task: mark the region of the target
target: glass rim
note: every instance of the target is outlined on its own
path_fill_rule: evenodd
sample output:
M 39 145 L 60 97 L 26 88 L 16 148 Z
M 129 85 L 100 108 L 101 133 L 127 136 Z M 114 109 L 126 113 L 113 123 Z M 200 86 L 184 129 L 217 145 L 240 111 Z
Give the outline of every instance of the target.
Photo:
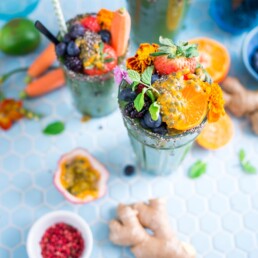
M 159 138 L 162 140 L 169 140 L 181 138 L 195 133 L 199 131 L 198 130 L 203 128 L 207 121 L 207 116 L 205 116 L 205 117 L 201 123 L 197 126 L 191 129 L 183 131 L 179 133 L 174 135 L 170 135 L 166 134 L 167 135 L 161 135 L 148 130 L 142 127 L 138 122 L 139 121 L 135 122 L 135 119 L 129 117 L 124 114 L 120 106 L 120 110 L 124 119 L 128 121 L 134 127 L 135 127 L 145 133 L 148 137 L 153 138 Z

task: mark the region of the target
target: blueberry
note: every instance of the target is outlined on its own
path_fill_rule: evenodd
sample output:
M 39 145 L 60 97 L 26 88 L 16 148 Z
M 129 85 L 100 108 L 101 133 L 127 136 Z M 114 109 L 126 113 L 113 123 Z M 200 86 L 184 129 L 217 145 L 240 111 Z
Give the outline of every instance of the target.
M 143 118 L 141 119 L 140 120 L 140 125 L 145 129 L 149 129 L 147 125 L 146 126 L 145 122 Z
M 63 42 L 66 43 L 70 43 L 68 42 L 72 41 L 72 39 L 69 33 L 67 33 L 64 35 Z
M 110 43 L 111 39 L 111 33 L 107 30 L 100 30 L 98 34 L 100 35 L 103 42 L 106 43 Z
M 137 96 L 136 92 L 132 91 L 132 89 L 130 88 L 126 88 L 124 89 L 121 91 L 120 91 L 119 95 L 119 99 L 123 101 L 133 101 L 136 97 Z
M 66 51 L 66 44 L 63 42 L 60 43 L 56 45 L 56 50 L 55 48 L 57 56 L 60 57 L 64 55 Z
M 144 116 L 144 118 L 143 118 L 146 125 L 147 126 L 150 128 L 156 128 L 160 126 L 162 122 L 160 114 L 159 115 L 158 119 L 155 122 L 151 117 L 151 116 L 150 112 L 147 112 Z
M 79 54 L 80 53 L 80 49 L 79 48 L 75 43 L 76 42 L 71 41 L 70 43 L 69 41 L 67 48 L 67 52 L 69 56 L 75 56 Z
M 152 129 L 153 132 L 161 135 L 166 135 L 168 132 L 166 123 L 162 123 L 159 127 L 155 128 Z
M 134 174 L 135 172 L 135 167 L 132 165 L 127 165 L 124 169 L 124 173 L 126 176 L 130 176 Z
M 77 37 L 83 36 L 85 32 L 85 28 L 80 24 L 75 24 L 73 25 L 72 25 L 69 31 L 70 36 L 74 39 L 79 38 Z
M 157 74 L 153 74 L 151 78 L 151 84 L 152 84 L 159 79 L 160 79 L 159 75 Z

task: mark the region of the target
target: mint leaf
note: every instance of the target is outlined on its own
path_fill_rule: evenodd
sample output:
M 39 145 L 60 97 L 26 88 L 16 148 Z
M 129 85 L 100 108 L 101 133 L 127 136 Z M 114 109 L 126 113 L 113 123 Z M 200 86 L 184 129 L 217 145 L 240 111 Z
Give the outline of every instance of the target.
M 141 77 L 142 82 L 148 85 L 151 85 L 151 79 L 154 67 L 155 66 L 150 66 L 146 68 Z
M 258 171 L 257 170 L 254 166 L 251 165 L 249 161 L 248 161 L 242 165 L 242 167 L 244 171 L 245 172 L 249 174 L 254 174 Z
M 149 90 L 146 92 L 149 97 L 153 103 L 154 101 L 155 103 L 155 97 L 152 91 L 150 90 Z
M 47 135 L 56 135 L 62 133 L 64 131 L 65 127 L 64 123 L 60 121 L 56 121 L 56 122 L 51 123 L 44 128 L 43 133 Z
M 139 82 L 140 82 L 140 80 L 141 78 L 139 73 L 133 70 L 128 70 L 127 72 L 129 77 L 132 81 Z
M 242 148 L 239 152 L 239 159 L 241 163 L 243 162 L 246 156 L 245 152 Z
M 160 110 L 160 106 L 157 102 L 153 102 L 149 108 L 149 111 L 151 115 L 152 120 L 157 121 L 159 116 Z
M 135 91 L 136 87 L 139 83 L 140 82 L 134 81 L 132 84 L 132 91 Z
M 190 168 L 188 174 L 188 176 L 193 179 L 194 179 L 199 177 L 205 173 L 206 173 L 207 168 L 207 164 L 206 163 L 201 161 L 202 160 L 199 160 L 193 164 Z
M 148 88 L 143 88 L 142 92 L 138 94 L 135 100 L 134 101 L 134 106 L 139 113 L 142 109 L 144 105 L 144 96 L 147 89 Z
M 258 171 L 257 170 L 253 165 L 251 165 L 250 161 L 247 161 L 246 158 L 246 154 L 244 150 L 242 149 L 241 149 L 238 154 L 241 167 L 244 172 L 250 174 L 254 174 Z
M 162 36 L 159 37 L 159 41 L 162 45 L 169 46 L 174 46 L 174 45 L 173 41 L 167 38 L 163 38 Z
M 2 91 L 0 91 L 0 101 L 4 100 L 5 98 L 5 97 Z
M 104 43 L 102 42 L 100 42 L 99 45 L 99 50 L 102 55 L 103 53 L 104 47 Z
M 104 58 L 104 63 L 109 63 L 115 60 L 113 59 L 115 58 L 106 58 L 105 60 Z
M 156 53 L 151 53 L 150 56 L 158 56 L 167 55 L 167 53 L 165 52 L 154 52 Z

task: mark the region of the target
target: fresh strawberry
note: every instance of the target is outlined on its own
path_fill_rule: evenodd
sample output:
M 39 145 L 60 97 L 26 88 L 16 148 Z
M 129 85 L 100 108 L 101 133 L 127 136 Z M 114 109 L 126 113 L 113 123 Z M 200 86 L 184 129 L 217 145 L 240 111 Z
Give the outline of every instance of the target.
M 88 75 L 94 76 L 95 75 L 101 75 L 113 70 L 117 64 L 117 56 L 114 49 L 109 45 L 108 44 L 104 44 L 103 53 L 103 60 L 101 60 L 96 64 L 93 63 L 94 68 L 87 69 L 87 68 L 84 69 L 84 73 Z M 96 66 L 98 66 L 101 61 L 102 67 L 100 68 Z
M 193 74 L 195 70 L 197 65 L 197 61 L 195 57 L 188 58 L 184 57 L 169 58 L 165 55 L 161 55 L 163 56 L 157 56 L 154 61 L 154 65 L 157 72 L 161 75 L 167 75 L 187 68 L 191 70 L 189 71 Z
M 96 17 L 94 16 L 88 16 L 84 18 L 79 22 L 85 27 L 85 28 L 97 33 L 97 32 L 101 31 L 99 30 L 101 29 Z

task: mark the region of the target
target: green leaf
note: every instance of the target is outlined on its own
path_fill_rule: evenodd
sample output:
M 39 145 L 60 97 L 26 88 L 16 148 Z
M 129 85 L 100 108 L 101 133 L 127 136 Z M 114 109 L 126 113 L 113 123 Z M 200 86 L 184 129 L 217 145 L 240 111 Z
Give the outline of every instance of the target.
M 65 127 L 64 123 L 60 121 L 56 121 L 52 123 L 51 123 L 45 127 L 45 129 L 43 131 L 44 134 L 51 135 L 56 135 L 62 133 L 64 131 Z
M 4 100 L 5 98 L 5 97 L 2 91 L 0 91 L 0 101 Z
M 141 77 L 142 82 L 148 85 L 151 85 L 151 79 L 154 67 L 155 66 L 150 66 L 146 68 Z
M 147 89 L 148 88 L 143 88 L 142 92 L 141 93 L 137 95 L 136 99 L 134 101 L 134 106 L 139 113 L 142 109 L 144 105 L 144 96 Z
M 140 82 L 134 81 L 132 84 L 132 91 L 135 91 L 136 87 L 139 83 Z
M 141 78 L 139 73 L 133 70 L 128 70 L 127 72 L 129 77 L 132 81 L 139 82 L 140 82 L 140 80 Z
M 104 63 L 109 63 L 115 60 L 113 59 L 115 58 L 106 58 L 105 60 L 104 58 Z
M 153 102 L 149 108 L 149 111 L 151 115 L 152 120 L 157 121 L 159 116 L 160 110 L 160 106 L 157 102 Z
M 150 56 L 155 56 L 153 57 L 158 56 L 167 55 L 167 53 L 165 52 L 154 52 L 156 53 L 151 53 Z
M 160 36 L 159 39 L 160 44 L 167 46 L 174 46 L 174 45 L 173 41 L 167 38 L 162 38 L 164 37 Z
M 188 176 L 193 179 L 194 179 L 199 177 L 205 173 L 206 173 L 207 168 L 207 164 L 206 163 L 201 161 L 202 160 L 199 160 L 193 164 L 190 168 L 188 174 Z
M 145 93 L 148 95 L 152 102 L 155 102 L 155 97 L 152 91 L 150 90 L 149 90 Z
M 242 170 L 247 173 L 250 174 L 254 174 L 258 171 L 257 170 L 253 165 L 251 165 L 250 161 L 246 161 L 246 154 L 244 150 L 242 149 L 241 149 L 238 154 L 240 163 L 241 165 Z
M 199 54 L 198 50 L 196 48 L 192 47 L 193 48 L 190 48 L 184 51 L 185 52 L 185 56 L 188 58 L 195 57 L 197 57 Z
M 246 161 L 243 165 L 242 163 L 242 167 L 244 171 L 245 172 L 249 174 L 254 174 L 258 171 L 257 170 L 253 165 L 252 166 L 248 160 L 247 163 Z
M 105 43 L 101 42 L 100 41 L 99 46 L 100 53 L 103 53 L 104 48 L 104 44 Z
M 244 162 L 246 155 L 244 150 L 242 148 L 239 152 L 239 159 L 241 163 Z

